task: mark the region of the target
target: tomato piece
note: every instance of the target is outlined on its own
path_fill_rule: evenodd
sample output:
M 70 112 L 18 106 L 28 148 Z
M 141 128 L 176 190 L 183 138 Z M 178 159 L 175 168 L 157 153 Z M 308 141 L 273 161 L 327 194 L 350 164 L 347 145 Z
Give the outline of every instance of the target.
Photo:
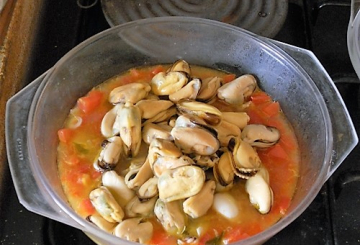
M 67 128 L 63 128 L 63 129 L 58 130 L 58 137 L 60 141 L 61 142 L 66 143 L 70 142 L 70 141 L 72 138 L 74 134 L 74 131 L 71 129 Z
M 83 200 L 80 205 L 81 205 L 81 207 L 87 215 L 91 215 L 94 214 L 95 210 L 95 209 L 92 204 L 89 198 L 87 198 Z
M 265 121 L 259 110 L 255 109 L 250 109 L 252 110 L 248 110 L 247 113 L 250 118 L 249 124 L 264 124 L 264 120 Z
M 275 145 L 270 148 L 269 148 L 268 152 L 268 156 L 284 160 L 289 160 L 289 156 L 280 144 L 275 144 Z
M 148 71 L 144 71 L 137 69 L 131 69 L 130 71 L 130 75 L 132 79 L 132 82 L 140 81 L 142 82 L 146 81 L 151 78 L 150 73 Z
M 88 127 L 85 129 L 89 130 L 88 133 L 95 134 L 98 132 L 100 133 L 99 128 L 101 124 L 102 119 L 106 113 L 107 111 L 104 110 L 107 108 L 103 107 L 105 108 L 97 109 L 95 113 L 88 113 L 84 115 L 82 115 L 82 125 Z
M 264 92 L 260 91 L 258 92 L 256 92 L 252 94 L 250 98 L 251 98 L 251 101 L 256 105 L 267 103 L 272 101 L 270 96 Z
M 249 237 L 250 237 L 250 235 L 244 231 L 245 230 L 240 227 L 233 227 L 235 228 L 225 234 L 223 240 L 227 243 L 225 244 L 231 243 L 245 239 Z
M 72 155 L 68 156 L 65 160 L 65 163 L 71 166 L 74 166 L 79 164 L 80 160 L 76 155 Z
M 149 244 L 158 245 L 169 245 L 173 244 L 176 245 L 177 243 L 177 239 L 169 235 L 165 232 L 162 232 L 158 231 L 160 232 L 155 232 L 154 231 L 153 236 L 150 241 Z
M 291 202 L 291 198 L 287 196 L 282 196 L 280 200 L 275 201 L 274 205 L 271 211 L 272 212 L 276 213 L 280 213 L 280 214 L 284 215 L 289 207 Z
M 101 177 L 102 175 L 102 173 L 98 171 L 92 171 L 91 177 L 94 179 L 97 179 Z
M 134 69 L 130 69 L 130 74 L 133 79 L 138 79 L 142 76 L 141 72 L 137 69 L 133 68 Z
M 159 66 L 155 66 L 153 70 L 151 72 L 152 75 L 155 75 L 159 73 L 164 71 L 165 70 L 163 66 L 161 65 L 157 65 Z
M 280 213 L 284 215 L 286 211 L 289 207 L 291 202 L 291 199 L 288 197 L 284 197 L 279 203 L 279 205 Z
M 78 106 L 84 113 L 88 113 L 92 111 L 100 105 L 103 97 L 103 92 L 96 90 L 92 90 L 94 91 L 90 91 L 86 96 L 79 98 L 77 102 Z
M 282 134 L 280 138 L 279 144 L 285 149 L 283 150 L 287 150 L 292 151 L 296 149 L 297 147 L 296 140 L 292 137 L 288 135 L 284 134 Z
M 132 75 L 127 75 L 129 76 L 124 76 L 122 79 L 122 84 L 128 84 L 133 82 L 134 81 L 132 77 L 130 76 Z
M 273 117 L 279 114 L 280 110 L 280 106 L 278 102 L 273 102 L 268 105 L 264 107 L 263 108 L 263 112 L 269 116 L 269 117 Z
M 223 80 L 224 83 L 227 83 L 232 81 L 236 78 L 235 74 L 226 74 L 228 75 L 224 75 Z
M 75 186 L 77 182 L 78 177 L 78 173 L 77 173 L 73 171 L 69 171 L 65 174 L 64 174 L 62 179 L 64 183 L 66 183 L 68 185 Z

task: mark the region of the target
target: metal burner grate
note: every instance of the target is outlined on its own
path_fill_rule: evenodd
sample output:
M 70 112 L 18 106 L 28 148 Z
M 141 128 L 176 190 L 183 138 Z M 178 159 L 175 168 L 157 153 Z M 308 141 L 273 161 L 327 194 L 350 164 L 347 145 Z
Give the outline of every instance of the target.
M 258 1 L 250 0 L 224 0 L 220 1 L 216 0 L 139 0 L 132 1 L 122 0 L 102 0 L 101 2 L 103 11 L 108 22 L 112 26 L 135 20 L 154 17 L 171 16 L 186 16 L 206 18 L 224 22 L 235 25 L 260 35 L 267 37 L 274 37 L 282 27 L 287 15 L 288 7 L 288 0 L 271 1 L 263 0 Z

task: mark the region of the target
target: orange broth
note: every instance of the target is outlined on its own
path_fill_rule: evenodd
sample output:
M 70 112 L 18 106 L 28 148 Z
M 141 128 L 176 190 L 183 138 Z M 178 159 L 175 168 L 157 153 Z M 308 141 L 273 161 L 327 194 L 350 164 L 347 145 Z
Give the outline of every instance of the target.
M 257 90 L 250 98 L 250 106 L 245 110 L 250 117 L 250 123 L 258 123 L 275 127 L 281 132 L 281 138 L 277 144 L 269 148 L 256 150 L 263 164 L 269 172 L 270 184 L 274 194 L 274 202 L 269 214 L 260 214 L 251 204 L 245 189 L 245 181 L 237 178 L 233 187 L 230 191 L 231 195 L 235 198 L 240 212 L 235 219 L 229 220 L 216 213 L 211 207 L 205 216 L 195 219 L 188 217 L 188 224 L 185 232 L 191 236 L 199 236 L 198 244 L 203 244 L 212 239 L 221 236 L 224 244 L 241 240 L 258 233 L 266 229 L 275 223 L 286 213 L 296 188 L 299 170 L 299 152 L 296 138 L 290 125 L 281 110 L 279 103 L 274 101 L 263 91 Z M 154 66 L 131 69 L 127 72 L 109 80 L 95 88 L 86 95 L 78 100 L 77 104 L 71 111 L 62 129 L 58 131 L 59 140 L 58 153 L 58 166 L 59 174 L 64 191 L 70 204 L 77 213 L 84 218 L 96 212 L 89 199 L 89 192 L 101 185 L 101 173 L 94 169 L 93 164 L 101 149 L 101 144 L 104 139 L 100 131 L 100 126 L 103 116 L 112 106 L 107 100 L 109 94 L 112 89 L 121 85 L 133 82 L 150 82 L 152 77 L 158 72 L 166 70 L 166 66 Z M 148 219 L 153 223 L 154 231 L 150 244 L 177 244 L 177 238 L 166 233 L 154 216 Z M 221 76 L 225 82 L 231 81 L 236 76 L 221 71 L 200 67 L 192 66 L 192 75 L 203 79 L 210 76 Z M 227 106 L 216 101 L 215 106 L 222 110 L 228 110 Z M 120 162 L 120 167 L 115 170 L 127 169 L 129 162 Z

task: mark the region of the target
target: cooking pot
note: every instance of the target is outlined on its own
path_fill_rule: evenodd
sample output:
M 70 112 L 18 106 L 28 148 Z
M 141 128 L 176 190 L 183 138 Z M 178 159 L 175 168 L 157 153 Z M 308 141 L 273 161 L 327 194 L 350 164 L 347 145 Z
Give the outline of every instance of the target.
M 135 21 L 111 28 L 81 43 L 67 54 L 53 67 L 14 96 L 8 101 L 6 111 L 6 140 L 9 162 L 12 176 L 20 202 L 29 210 L 80 229 L 90 235 L 97 242 L 107 244 L 134 244 L 115 237 L 99 229 L 77 215 L 69 205 L 64 194 L 58 175 L 56 160 L 58 139 L 57 130 L 61 128 L 66 117 L 78 98 L 84 95 L 94 86 L 111 77 L 136 66 L 170 63 L 178 59 L 184 59 L 190 63 L 220 69 L 224 69 L 237 74 L 250 73 L 255 74 L 260 80 L 259 86 L 281 104 L 283 110 L 293 127 L 297 137 L 301 154 L 300 175 L 296 192 L 291 205 L 285 216 L 270 228 L 256 235 L 234 244 L 261 244 L 285 227 L 300 215 L 309 205 L 318 193 L 322 186 L 358 142 L 357 136 L 345 105 L 333 82 L 315 56 L 310 51 L 261 37 L 234 26 L 215 21 L 189 17 L 160 17 Z
M 349 55 L 354 68 L 356 72 L 358 77 L 360 78 L 360 12 L 360 1 L 358 0 L 352 0 L 351 3 L 351 8 L 350 19 L 348 27 L 347 36 L 347 40 Z

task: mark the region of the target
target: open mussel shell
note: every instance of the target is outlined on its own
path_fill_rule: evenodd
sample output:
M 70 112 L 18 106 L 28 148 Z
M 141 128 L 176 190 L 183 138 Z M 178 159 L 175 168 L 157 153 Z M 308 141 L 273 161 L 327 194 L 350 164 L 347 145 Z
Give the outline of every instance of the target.
M 232 138 L 229 143 L 229 148 L 231 149 L 233 158 L 233 167 L 235 174 L 241 178 L 247 179 L 252 176 L 256 174 L 259 169 L 262 165 L 261 161 L 255 149 L 248 143 L 242 140 L 238 137 L 239 138 Z
M 196 78 L 194 78 L 190 81 L 179 90 L 169 95 L 169 100 L 170 100 L 175 103 L 176 103 L 182 100 L 195 100 L 201 87 L 201 83 L 200 79 Z
M 191 68 L 189 64 L 184 60 L 177 60 L 177 62 L 176 60 L 168 70 L 167 72 L 172 71 L 179 72 L 183 72 L 189 75 L 191 74 Z
M 213 171 L 214 177 L 217 182 L 221 185 L 223 186 L 227 186 L 231 184 L 233 182 L 235 175 L 233 167 L 233 161 L 232 153 L 229 151 L 225 151 L 221 156 L 218 162 L 214 164 Z
M 216 97 L 216 95 L 218 90 L 221 86 L 223 82 L 221 78 L 214 76 L 216 77 L 210 77 L 202 80 L 201 87 L 196 98 L 196 100 L 203 102 L 209 102 Z
M 216 125 L 220 123 L 221 119 L 221 115 L 222 115 L 220 110 L 213 106 L 202 102 L 186 100 L 185 100 L 178 102 L 176 105 L 178 110 L 180 114 L 188 114 L 193 115 L 199 117 L 209 124 L 210 125 Z

